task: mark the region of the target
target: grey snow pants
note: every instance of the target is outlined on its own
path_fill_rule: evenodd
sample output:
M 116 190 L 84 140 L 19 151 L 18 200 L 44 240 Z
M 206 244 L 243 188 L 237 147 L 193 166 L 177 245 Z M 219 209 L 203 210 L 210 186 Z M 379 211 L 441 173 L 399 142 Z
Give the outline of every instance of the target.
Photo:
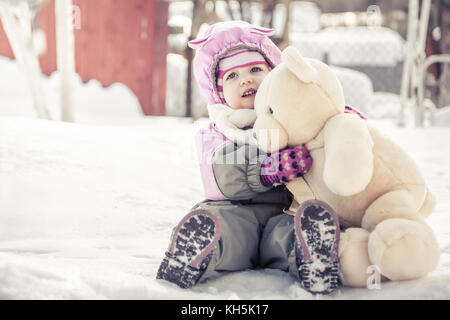
M 229 272 L 260 268 L 269 268 L 287 271 L 298 280 L 298 274 L 295 260 L 294 239 L 295 239 L 293 217 L 282 212 L 283 206 L 275 204 L 243 204 L 238 202 L 225 200 L 226 201 L 205 201 L 196 205 L 193 209 L 204 209 L 217 214 L 222 221 L 222 235 L 217 248 L 213 251 L 213 255 L 207 268 L 200 279 L 199 283 Z

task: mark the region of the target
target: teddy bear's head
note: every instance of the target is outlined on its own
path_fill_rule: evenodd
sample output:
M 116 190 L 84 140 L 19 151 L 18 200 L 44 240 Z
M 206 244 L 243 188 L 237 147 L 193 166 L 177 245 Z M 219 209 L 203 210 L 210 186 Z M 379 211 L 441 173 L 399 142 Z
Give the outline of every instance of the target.
M 343 90 L 333 71 L 325 64 L 317 60 L 302 57 L 297 49 L 293 47 L 287 47 L 282 54 L 282 62 L 269 73 L 259 87 L 255 100 L 255 109 L 257 117 L 254 127 L 254 135 L 260 148 L 266 152 L 272 152 L 290 146 L 302 145 L 313 139 L 320 131 L 328 119 L 339 113 L 343 113 L 345 107 Z

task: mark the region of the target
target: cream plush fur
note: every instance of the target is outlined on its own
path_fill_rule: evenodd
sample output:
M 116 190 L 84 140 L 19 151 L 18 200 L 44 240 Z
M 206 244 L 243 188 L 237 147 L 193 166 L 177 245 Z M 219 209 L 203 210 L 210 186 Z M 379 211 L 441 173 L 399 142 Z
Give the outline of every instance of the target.
M 374 265 L 378 267 L 384 279 L 401 280 L 420 278 L 436 268 L 439 260 L 439 249 L 434 234 L 424 219 L 434 209 L 434 198 L 428 189 L 418 167 L 411 157 L 390 139 L 356 115 L 343 113 L 345 105 L 342 87 L 331 69 L 320 61 L 303 58 L 295 48 L 289 46 L 282 54 L 282 63 L 272 70 L 259 87 L 255 101 L 256 121 L 254 127 L 259 147 L 268 153 L 288 146 L 305 145 L 310 151 L 313 158 L 313 166 L 304 177 L 287 184 L 296 200 L 291 208 L 295 213 L 295 206 L 307 199 L 314 198 L 327 202 L 338 214 L 342 224 L 349 227 L 341 235 L 339 254 L 341 263 L 341 279 L 343 284 L 356 287 L 364 287 L 371 274 L 367 273 L 369 266 Z

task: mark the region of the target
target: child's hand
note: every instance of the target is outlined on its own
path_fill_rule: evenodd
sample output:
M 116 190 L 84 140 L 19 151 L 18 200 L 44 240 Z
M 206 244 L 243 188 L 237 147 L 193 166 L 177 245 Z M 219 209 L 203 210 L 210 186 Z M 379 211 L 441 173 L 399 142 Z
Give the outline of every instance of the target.
M 312 158 L 305 146 L 299 147 L 287 148 L 273 153 L 264 160 L 261 167 L 260 176 L 262 183 L 267 186 L 277 183 L 285 184 L 305 174 L 310 168 L 312 164 Z

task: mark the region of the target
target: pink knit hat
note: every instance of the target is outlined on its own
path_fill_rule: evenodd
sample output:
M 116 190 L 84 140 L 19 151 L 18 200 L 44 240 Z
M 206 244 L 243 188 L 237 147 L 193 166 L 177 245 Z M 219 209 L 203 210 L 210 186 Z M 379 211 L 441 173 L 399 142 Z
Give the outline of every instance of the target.
M 193 40 L 188 43 L 191 48 L 196 49 L 196 53 L 193 63 L 193 70 L 202 95 L 207 104 L 224 103 L 218 91 L 216 70 L 219 63 L 222 59 L 237 49 L 245 49 L 258 52 L 264 59 L 259 61 L 266 61 L 272 69 L 281 62 L 281 51 L 268 37 L 274 34 L 274 30 L 260 27 L 256 27 L 244 21 L 228 21 L 214 24 L 207 29 L 203 37 Z
M 236 68 L 246 67 L 251 65 L 264 64 L 270 69 L 269 65 L 265 59 L 258 51 L 246 49 L 235 49 L 237 50 L 230 51 L 225 57 L 221 58 L 218 65 L 216 74 L 217 84 L 217 91 L 222 103 L 226 103 L 223 92 L 223 76 L 229 71 Z

